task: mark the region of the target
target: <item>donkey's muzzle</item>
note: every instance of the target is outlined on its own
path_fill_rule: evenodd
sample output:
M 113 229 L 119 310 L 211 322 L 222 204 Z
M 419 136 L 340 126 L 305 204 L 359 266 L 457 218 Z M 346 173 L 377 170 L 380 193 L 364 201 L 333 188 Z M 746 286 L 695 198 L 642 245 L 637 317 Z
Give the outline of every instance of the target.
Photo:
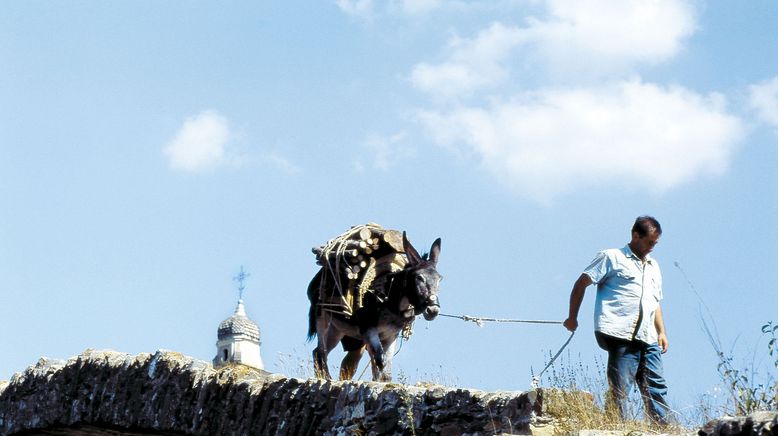
M 432 296 L 428 301 L 427 307 L 425 309 L 423 313 L 425 320 L 430 321 L 436 318 L 440 311 L 440 307 L 439 302 L 437 296 Z

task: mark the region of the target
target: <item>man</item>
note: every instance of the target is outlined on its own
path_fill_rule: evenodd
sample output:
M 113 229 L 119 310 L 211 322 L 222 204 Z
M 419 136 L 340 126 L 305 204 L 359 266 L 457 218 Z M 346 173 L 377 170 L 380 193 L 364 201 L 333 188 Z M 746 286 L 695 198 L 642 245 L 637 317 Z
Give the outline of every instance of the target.
M 595 308 L 595 335 L 599 346 L 608 352 L 607 376 L 612 397 L 622 418 L 626 418 L 626 399 L 635 381 L 638 385 L 649 417 L 660 424 L 667 424 L 668 410 L 666 399 L 667 388 L 663 373 L 661 354 L 667 352 L 668 346 L 660 303 L 662 299 L 662 280 L 658 262 L 648 255 L 658 242 L 662 232 L 659 222 L 651 216 L 637 217 L 632 229 L 631 240 L 623 249 L 608 249 L 599 253 L 574 284 L 570 298 L 569 315 L 563 324 L 569 331 L 575 331 L 578 326 L 577 316 L 587 287 L 593 283 L 597 285 Z

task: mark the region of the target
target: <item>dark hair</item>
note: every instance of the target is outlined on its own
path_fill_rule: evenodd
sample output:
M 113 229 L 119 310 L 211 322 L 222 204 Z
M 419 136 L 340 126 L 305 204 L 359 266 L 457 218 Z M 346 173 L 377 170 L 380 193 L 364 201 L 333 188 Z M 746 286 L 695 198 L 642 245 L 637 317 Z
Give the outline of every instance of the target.
M 632 232 L 637 232 L 640 237 L 644 237 L 648 235 L 648 234 L 653 227 L 659 236 L 662 232 L 661 225 L 654 217 L 646 215 L 638 217 L 635 222 L 632 228 Z

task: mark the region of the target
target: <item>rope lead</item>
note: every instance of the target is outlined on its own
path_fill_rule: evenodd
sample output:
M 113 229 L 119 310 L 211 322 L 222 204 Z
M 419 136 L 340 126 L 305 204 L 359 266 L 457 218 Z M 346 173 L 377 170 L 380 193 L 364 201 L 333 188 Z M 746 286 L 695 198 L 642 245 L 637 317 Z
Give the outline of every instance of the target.
M 570 335 L 566 341 L 553 357 L 538 375 L 532 378 L 531 387 L 535 389 L 539 388 L 542 375 L 553 363 L 567 346 L 570 342 L 575 334 L 575 331 L 572 331 Z
M 479 327 L 483 326 L 484 322 L 492 322 L 515 323 L 522 323 L 545 324 L 556 324 L 560 325 L 564 323 L 560 321 L 542 320 L 533 320 L 511 319 L 506 319 L 483 317 L 478 317 L 466 315 L 453 315 L 441 313 L 440 312 L 439 316 L 461 319 L 464 321 L 468 321 L 475 322 Z
M 521 323 L 544 324 L 550 324 L 563 325 L 562 321 L 540 320 L 504 319 L 483 317 L 477 317 L 466 315 L 454 315 L 439 313 L 439 316 L 441 316 L 460 319 L 464 321 L 470 321 L 475 323 L 481 328 L 485 322 Z M 542 375 L 554 362 L 560 355 L 570 342 L 575 334 L 573 330 L 567 340 L 537 376 L 532 377 L 531 386 L 534 389 L 539 388 Z

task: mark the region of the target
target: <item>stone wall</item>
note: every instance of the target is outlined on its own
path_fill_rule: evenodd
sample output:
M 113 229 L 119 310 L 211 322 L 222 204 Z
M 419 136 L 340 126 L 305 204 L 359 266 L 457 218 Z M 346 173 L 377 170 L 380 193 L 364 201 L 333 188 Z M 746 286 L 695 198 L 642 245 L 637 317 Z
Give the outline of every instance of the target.
M 335 382 L 289 378 L 237 365 L 214 369 L 207 363 L 173 352 L 162 351 L 134 356 L 117 352 L 88 350 L 79 356 L 63 361 L 44 358 L 7 382 L 0 382 L 0 435 L 21 434 L 81 435 L 105 434 L 124 435 L 148 434 L 203 435 L 275 434 L 282 435 L 313 434 L 317 435 L 354 434 L 433 434 L 456 435 L 467 433 L 529 433 L 529 427 L 541 407 L 537 392 L 508 392 L 494 393 L 432 386 L 428 388 L 368 382 Z
M 698 432 L 698 436 L 778 436 L 778 412 L 761 411 L 763 412 L 755 412 L 747 416 L 731 417 L 726 417 L 712 421 L 704 425 Z

